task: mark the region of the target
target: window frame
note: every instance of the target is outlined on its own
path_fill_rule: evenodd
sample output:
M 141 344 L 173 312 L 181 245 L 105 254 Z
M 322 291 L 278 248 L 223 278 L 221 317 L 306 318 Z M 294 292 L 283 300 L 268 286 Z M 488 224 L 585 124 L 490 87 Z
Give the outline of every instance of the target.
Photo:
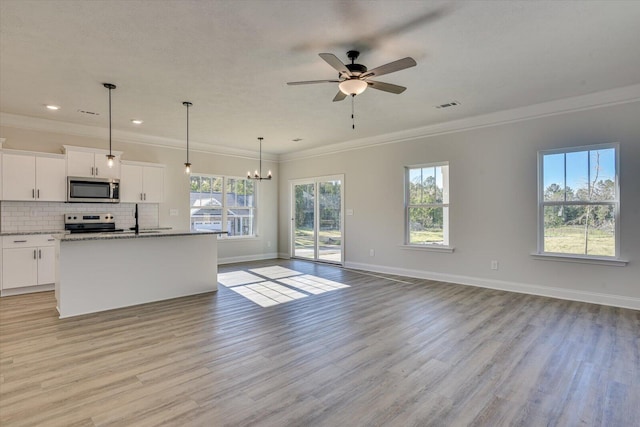
M 600 261 L 621 261 L 620 256 L 620 173 L 620 143 L 604 143 L 600 144 L 550 149 L 538 151 L 537 206 L 537 251 L 535 256 L 579 261 L 592 261 L 596 264 Z M 615 181 L 614 185 L 615 191 L 615 201 L 590 201 L 566 200 L 560 201 L 544 201 L 545 188 L 544 179 L 544 155 L 565 154 L 564 172 L 565 178 L 564 184 L 566 189 L 566 154 L 595 151 L 605 149 L 614 149 Z M 606 205 L 613 206 L 615 224 L 614 229 L 614 248 L 615 254 L 611 256 L 556 252 L 545 251 L 544 246 L 545 221 L 544 210 L 546 206 L 599 206 Z M 590 174 L 590 155 L 587 153 L 587 169 Z
M 435 162 L 405 166 L 404 169 L 404 242 L 402 246 L 408 249 L 414 249 L 444 252 L 453 252 L 453 247 L 451 246 L 450 231 L 450 215 L 449 211 L 451 206 L 450 193 L 450 162 L 446 161 Z M 410 192 L 410 185 L 411 181 L 410 176 L 411 170 L 438 167 L 447 166 L 447 174 L 446 179 L 443 175 L 443 199 L 446 192 L 448 202 L 422 204 L 413 205 L 409 203 L 411 199 Z M 443 208 L 443 243 L 438 243 L 434 242 L 421 244 L 411 243 L 410 239 L 411 235 L 410 216 L 410 208 Z M 444 213 L 446 207 L 446 216 Z
M 212 174 L 194 173 L 189 174 L 189 193 L 191 196 L 191 181 L 192 177 L 215 178 L 222 178 L 222 192 L 221 194 L 222 202 L 221 206 L 214 209 L 221 209 L 221 218 L 223 234 L 218 235 L 218 239 L 245 239 L 245 240 L 257 238 L 259 236 L 258 229 L 259 220 L 258 219 L 258 203 L 259 199 L 257 182 L 253 182 L 253 207 L 243 206 L 228 206 L 227 193 L 228 180 L 237 180 L 254 181 L 249 179 L 245 176 L 237 176 Z M 245 235 L 230 235 L 228 228 L 228 211 L 234 209 L 248 209 L 253 211 L 253 216 L 254 220 L 253 227 L 253 234 Z M 193 231 L 191 209 L 195 208 L 191 204 L 190 198 L 189 209 L 189 214 L 190 230 Z

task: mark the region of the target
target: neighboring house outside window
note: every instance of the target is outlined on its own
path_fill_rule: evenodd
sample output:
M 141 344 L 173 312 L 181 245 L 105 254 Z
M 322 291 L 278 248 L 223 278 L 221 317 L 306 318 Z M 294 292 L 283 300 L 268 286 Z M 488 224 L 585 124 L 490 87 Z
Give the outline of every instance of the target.
M 564 254 L 572 256 L 597 257 L 619 257 L 619 186 L 618 153 L 619 149 L 617 144 L 601 145 L 544 151 L 539 152 L 539 189 L 538 193 L 539 219 L 538 252 L 542 254 Z
M 449 166 L 446 162 L 425 165 L 405 167 L 405 245 L 426 245 L 449 246 Z
M 227 231 L 229 237 L 256 237 L 256 198 L 255 191 L 256 187 L 254 181 L 243 178 L 203 175 L 190 175 L 190 216 L 191 230 L 204 230 Z

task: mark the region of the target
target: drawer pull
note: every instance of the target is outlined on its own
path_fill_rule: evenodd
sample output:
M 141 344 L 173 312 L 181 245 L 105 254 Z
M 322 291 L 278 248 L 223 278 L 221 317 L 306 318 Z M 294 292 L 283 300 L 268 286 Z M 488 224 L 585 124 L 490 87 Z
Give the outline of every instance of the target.
M 25 243 L 28 241 L 26 240 L 15 240 L 12 242 L 17 243 Z
M 35 248 L 34 250 L 34 259 L 37 259 L 36 254 L 37 252 Z

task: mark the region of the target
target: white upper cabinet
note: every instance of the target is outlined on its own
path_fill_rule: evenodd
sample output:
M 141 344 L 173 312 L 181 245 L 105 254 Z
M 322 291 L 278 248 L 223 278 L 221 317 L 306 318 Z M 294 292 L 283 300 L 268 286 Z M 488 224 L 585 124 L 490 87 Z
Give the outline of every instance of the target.
M 3 165 L 2 169 L 3 179 L 3 196 L 4 200 L 35 200 L 35 156 L 31 155 L 26 155 L 10 154 L 4 153 L 2 159 Z
M 80 147 L 64 146 L 67 158 L 67 175 L 81 177 L 120 178 L 120 152 L 113 152 L 115 158 L 113 167 L 109 168 L 107 162 L 107 157 L 108 151 L 102 150 L 96 150 Z
M 65 159 L 60 156 L 44 156 L 27 153 L 23 154 L 4 152 L 2 158 L 2 191 L 4 200 L 27 201 L 66 201 Z
M 164 191 L 164 165 L 147 164 L 128 162 L 124 162 L 121 166 L 120 197 L 121 202 L 130 203 L 159 203 L 163 201 Z
M 143 197 L 146 202 L 162 202 L 164 198 L 164 167 L 150 167 L 146 166 L 142 168 L 143 176 Z
M 41 201 L 66 201 L 66 166 L 64 158 L 53 158 L 36 156 L 36 200 Z

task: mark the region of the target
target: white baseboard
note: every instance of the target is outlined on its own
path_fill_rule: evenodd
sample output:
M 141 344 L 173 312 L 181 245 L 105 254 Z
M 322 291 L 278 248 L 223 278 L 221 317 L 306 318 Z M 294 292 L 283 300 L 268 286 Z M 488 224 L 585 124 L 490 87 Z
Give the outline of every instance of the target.
M 289 253 L 278 253 L 278 258 L 281 259 L 291 259 L 291 257 Z
M 253 261 L 272 259 L 277 259 L 279 256 L 279 254 L 274 252 L 272 253 L 265 253 L 252 255 L 231 257 L 218 258 L 218 264 L 228 264 L 244 262 Z
M 31 287 L 14 288 L 4 289 L 0 292 L 0 296 L 4 297 L 7 296 L 17 295 L 47 291 L 51 291 L 55 289 L 55 284 L 45 284 L 47 285 L 29 286 Z
M 367 264 L 363 263 L 345 262 L 345 268 L 349 268 L 381 273 L 452 283 L 534 295 L 610 306 L 640 310 L 640 298 L 628 297 L 616 295 L 574 290 L 498 280 L 489 279 L 458 275 L 438 273 L 433 272 Z

